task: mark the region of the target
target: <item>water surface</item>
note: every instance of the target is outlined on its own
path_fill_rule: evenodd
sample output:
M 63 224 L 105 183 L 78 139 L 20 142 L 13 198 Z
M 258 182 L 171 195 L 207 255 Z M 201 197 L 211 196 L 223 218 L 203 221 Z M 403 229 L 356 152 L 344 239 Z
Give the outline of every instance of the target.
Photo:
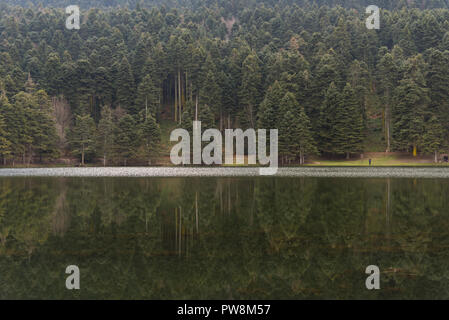
M 264 299 L 388 299 L 449 298 L 449 178 L 418 178 L 260 177 L 188 177 L 0 177 L 0 299 L 44 298 L 49 299 Z M 81 291 L 70 291 L 65 288 L 65 267 L 76 264 L 81 269 Z M 375 264 L 381 271 L 381 290 L 370 291 L 365 288 L 365 267 Z

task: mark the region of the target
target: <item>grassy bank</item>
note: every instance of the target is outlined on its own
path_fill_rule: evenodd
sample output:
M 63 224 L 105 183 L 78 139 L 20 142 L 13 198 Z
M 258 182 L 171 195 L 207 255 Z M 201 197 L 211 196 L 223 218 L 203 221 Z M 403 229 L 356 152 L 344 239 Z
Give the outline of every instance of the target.
M 369 159 L 371 159 L 371 166 L 421 166 L 449 166 L 449 163 L 434 163 L 433 157 L 422 156 L 414 157 L 409 154 L 399 153 L 392 153 L 388 154 L 382 153 L 365 153 L 362 159 L 338 160 L 318 159 L 307 162 L 306 166 L 370 166 Z

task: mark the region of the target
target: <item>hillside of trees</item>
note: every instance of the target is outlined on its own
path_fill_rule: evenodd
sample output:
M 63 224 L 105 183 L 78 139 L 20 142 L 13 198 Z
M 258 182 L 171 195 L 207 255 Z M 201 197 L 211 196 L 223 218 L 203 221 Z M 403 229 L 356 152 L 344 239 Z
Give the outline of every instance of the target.
M 282 163 L 303 163 L 304 156 L 317 155 L 342 158 L 368 151 L 396 151 L 437 155 L 449 148 L 449 16 L 448 1 L 379 1 L 378 6 L 382 7 L 380 30 L 368 30 L 365 25 L 366 13 L 361 1 L 344 0 L 336 1 L 211 1 L 207 0 L 163 1 L 81 1 L 81 30 L 65 29 L 66 15 L 61 1 L 42 0 L 38 1 L 7 1 L 0 6 L 0 155 L 4 165 L 54 162 L 56 159 L 75 156 L 82 164 L 89 162 L 123 165 L 131 163 L 151 163 L 166 152 L 165 128 L 177 126 L 187 128 L 196 117 L 203 122 L 203 128 L 279 128 L 280 157 Z
M 246 8 L 253 8 L 261 4 L 265 6 L 271 6 L 296 5 L 301 7 L 318 6 L 331 6 L 329 7 L 341 6 L 345 8 L 350 8 L 363 9 L 370 5 L 374 4 L 388 10 L 407 8 L 432 9 L 437 8 L 448 8 L 449 4 L 447 0 L 379 0 L 375 1 L 369 0 L 232 0 L 228 1 L 216 0 L 80 0 L 75 2 L 72 0 L 3 0 L 2 2 L 9 5 L 16 5 L 24 7 L 40 6 L 51 7 L 65 7 L 76 4 L 83 8 L 97 8 L 126 7 L 133 9 L 140 7 L 144 7 L 148 8 L 163 5 L 170 8 L 184 8 L 197 9 L 202 6 L 213 7 L 219 7 L 225 10 L 230 10 L 234 14 L 238 12 L 232 10 L 242 10 Z

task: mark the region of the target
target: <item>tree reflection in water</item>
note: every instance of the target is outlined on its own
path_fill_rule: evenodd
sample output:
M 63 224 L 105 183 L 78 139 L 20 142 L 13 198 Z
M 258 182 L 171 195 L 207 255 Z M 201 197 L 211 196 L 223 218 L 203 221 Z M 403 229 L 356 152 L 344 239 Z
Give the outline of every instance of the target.
M 183 299 L 336 299 L 449 298 L 449 227 L 448 180 L 409 179 L 264 178 L 0 178 L 0 298 L 19 298 Z M 81 272 L 81 291 L 65 290 L 65 267 L 72 264 L 79 265 Z M 381 268 L 381 290 L 369 291 L 365 288 L 365 268 L 373 263 Z

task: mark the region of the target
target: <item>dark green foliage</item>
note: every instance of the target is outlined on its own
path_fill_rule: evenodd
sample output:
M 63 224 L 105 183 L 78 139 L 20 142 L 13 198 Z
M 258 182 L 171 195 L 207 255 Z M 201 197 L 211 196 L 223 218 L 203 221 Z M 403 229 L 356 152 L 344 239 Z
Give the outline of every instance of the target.
M 117 70 L 115 86 L 116 86 L 117 90 L 116 94 L 118 106 L 131 111 L 135 112 L 134 105 L 134 99 L 135 85 L 131 67 L 125 56 L 123 58 L 118 66 Z
M 319 153 L 318 152 L 312 134 L 310 121 L 305 112 L 303 107 L 298 104 L 295 97 L 292 93 L 286 93 L 279 104 L 282 111 L 283 117 L 280 122 L 279 137 L 279 150 L 282 160 L 287 163 L 298 158 L 301 165 L 304 164 L 305 156 Z
M 405 77 L 399 84 L 395 91 L 394 98 L 394 106 L 392 111 L 393 115 L 393 141 L 396 149 L 408 151 L 412 148 L 417 149 L 423 147 L 422 136 L 425 132 L 425 121 L 429 116 L 430 111 L 429 106 L 430 101 L 429 96 L 429 90 L 426 85 L 423 75 L 424 64 L 421 55 L 407 60 L 405 67 L 407 69 Z
M 333 148 L 336 153 L 345 154 L 349 158 L 349 153 L 358 153 L 363 151 L 363 128 L 364 130 L 363 118 L 360 105 L 357 100 L 356 94 L 349 82 L 344 88 L 341 98 L 340 104 L 335 111 L 335 123 L 333 129 Z
M 159 155 L 161 139 L 161 131 L 159 126 L 156 121 L 150 113 L 146 115 L 142 112 L 142 121 L 139 128 L 140 130 L 140 136 L 143 142 L 143 154 L 146 159 L 148 159 L 148 164 L 151 165 L 151 160 Z
M 190 130 L 197 111 L 204 128 L 252 128 L 277 129 L 290 127 L 290 115 L 299 116 L 303 111 L 310 121 L 312 135 L 320 152 L 325 155 L 340 155 L 369 151 L 410 151 L 413 147 L 423 153 L 431 153 L 423 137 L 429 127 L 439 128 L 429 122 L 434 115 L 442 128 L 443 150 L 449 140 L 449 34 L 449 11 L 444 1 L 382 1 L 376 5 L 383 8 L 380 31 L 366 31 L 365 23 L 368 1 L 328 0 L 273 1 L 269 0 L 225 3 L 213 1 L 171 1 L 163 7 L 160 0 L 144 0 L 137 9 L 137 0 L 113 1 L 81 1 L 82 27 L 78 32 L 64 29 L 66 1 L 45 0 L 42 4 L 59 8 L 35 10 L 2 4 L 0 15 L 0 90 L 5 107 L 1 111 L 8 141 L 4 157 L 11 161 L 29 162 L 74 152 L 73 145 L 67 150 L 53 148 L 57 141 L 50 116 L 54 113 L 57 99 L 68 101 L 71 115 L 90 115 L 102 131 L 110 119 L 102 121 L 102 109 L 107 105 L 113 122 L 126 113 L 141 125 L 143 112 L 156 121 L 176 120 L 178 125 Z M 112 160 L 134 159 L 147 162 L 145 152 L 132 152 L 122 156 L 104 148 L 117 150 L 113 135 L 101 133 L 101 137 L 92 137 L 96 142 L 96 153 L 89 156 Z M 44 89 L 51 102 L 44 114 L 35 111 L 33 94 Z M 288 112 L 279 106 L 286 92 L 292 93 L 301 109 Z M 140 139 L 136 150 L 144 150 L 147 143 Z M 28 1 L 19 1 L 15 4 L 29 6 Z M 97 9 L 85 10 L 89 8 L 115 7 L 108 10 Z M 379 141 L 375 147 L 369 143 L 373 140 Z
M 74 125 L 67 135 L 69 143 L 71 147 L 73 154 L 79 156 L 81 159 L 81 165 L 85 165 L 86 156 L 88 157 L 92 155 L 94 151 L 95 143 L 94 139 L 96 129 L 94 121 L 91 116 L 86 114 L 87 115 L 80 115 L 76 116 Z
M 435 162 L 438 162 L 438 156 L 439 152 L 443 151 L 443 148 L 447 148 L 447 142 L 445 139 L 444 131 L 442 126 L 440 122 L 436 117 L 437 116 L 433 116 L 425 123 L 424 132 L 421 142 L 423 147 L 423 151 L 427 153 L 434 153 L 435 157 Z
M 99 123 L 96 138 L 96 148 L 97 154 L 103 158 L 103 165 L 106 166 L 108 161 L 112 158 L 114 153 L 115 133 L 115 123 L 111 108 L 107 106 L 104 106 L 101 112 L 101 119 Z
M 133 158 L 136 155 L 139 143 L 139 133 L 138 128 L 134 119 L 131 115 L 126 114 L 119 120 L 116 128 L 115 137 L 115 156 L 120 162 L 126 166 L 129 159 Z

